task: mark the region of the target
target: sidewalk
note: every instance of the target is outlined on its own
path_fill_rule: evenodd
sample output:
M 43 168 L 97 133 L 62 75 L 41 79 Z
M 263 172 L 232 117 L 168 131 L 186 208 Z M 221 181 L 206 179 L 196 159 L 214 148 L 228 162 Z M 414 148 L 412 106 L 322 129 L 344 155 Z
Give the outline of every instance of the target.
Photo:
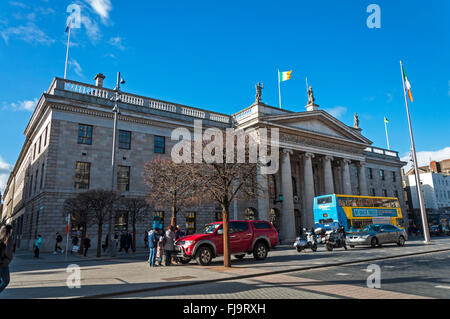
M 43 254 L 41 259 L 37 260 L 33 257 L 31 252 L 19 252 L 11 264 L 11 282 L 7 289 L 1 294 L 0 298 L 69 298 L 87 296 L 95 296 L 120 292 L 146 290 L 157 290 L 163 287 L 177 287 L 182 290 L 184 286 L 205 282 L 219 282 L 223 280 L 233 280 L 241 279 L 247 276 L 280 273 L 290 270 L 329 266 L 337 264 L 358 261 L 365 261 L 376 258 L 387 258 L 415 253 L 420 253 L 444 249 L 450 249 L 450 237 L 433 238 L 433 244 L 425 245 L 422 241 L 414 240 L 408 241 L 406 247 L 399 247 L 395 245 L 384 246 L 380 248 L 357 248 L 346 251 L 340 249 L 329 252 L 322 247 L 315 253 L 310 251 L 299 253 L 289 245 L 280 246 L 270 252 L 268 258 L 263 261 L 255 261 L 251 255 L 247 256 L 241 262 L 232 257 L 232 268 L 223 268 L 223 258 L 216 258 L 211 265 L 206 267 L 200 266 L 192 262 L 187 265 L 176 265 L 168 267 L 149 268 L 147 261 L 147 253 L 144 249 L 134 253 L 119 253 L 115 259 L 108 256 L 98 258 L 94 257 L 95 252 L 90 252 L 91 257 L 71 256 L 66 260 L 62 255 Z M 76 264 L 80 266 L 81 276 L 81 288 L 69 289 L 66 283 L 70 273 L 66 272 L 66 267 L 71 264 Z

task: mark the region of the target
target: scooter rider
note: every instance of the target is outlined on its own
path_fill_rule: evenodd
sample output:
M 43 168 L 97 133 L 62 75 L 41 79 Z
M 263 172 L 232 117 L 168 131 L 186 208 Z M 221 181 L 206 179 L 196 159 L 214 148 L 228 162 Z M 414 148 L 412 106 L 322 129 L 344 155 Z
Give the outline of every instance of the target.
M 347 250 L 346 241 L 346 234 L 345 227 L 341 225 L 338 229 L 339 237 L 340 242 L 341 240 L 341 246 L 344 247 L 345 250 Z

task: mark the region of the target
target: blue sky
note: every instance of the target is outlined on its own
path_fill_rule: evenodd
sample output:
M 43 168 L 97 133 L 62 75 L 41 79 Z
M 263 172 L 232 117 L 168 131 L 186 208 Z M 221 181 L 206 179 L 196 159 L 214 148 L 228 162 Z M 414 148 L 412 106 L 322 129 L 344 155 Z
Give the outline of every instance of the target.
M 17 158 L 24 140 L 23 132 L 38 98 L 49 86 L 54 76 L 63 77 L 66 46 L 65 22 L 68 16 L 67 7 L 74 3 L 81 6 L 81 28 L 73 29 L 68 78 L 93 84 L 93 77 L 100 72 L 106 75 L 105 86 L 114 87 L 116 71 L 121 71 L 127 82 L 123 89 L 138 94 L 231 114 L 251 104 L 254 99 L 254 84 L 264 82 L 263 102 L 278 107 L 277 69 L 293 70 L 291 80 L 282 83 L 283 106 L 294 111 L 303 111 L 306 101 L 305 76 L 313 87 L 317 103 L 349 126 L 353 124 L 353 113 L 358 112 L 363 134 L 374 142 L 374 146 L 386 147 L 383 116 L 389 117 L 390 147 L 405 157 L 410 147 L 399 62 L 403 60 L 411 83 L 414 102 L 410 105 L 417 149 L 422 161 L 450 157 L 450 71 L 450 2 L 446 0 L 423 1 L 415 0 L 376 0 L 268 1 L 264 0 L 228 1 L 154 1 L 82 0 L 74 1 L 52 0 L 0 0 L 0 135 L 0 192 L 3 188 L 7 173 Z M 370 3 L 378 4 L 381 9 L 381 28 L 368 29 L 366 22 L 370 14 L 365 11 Z

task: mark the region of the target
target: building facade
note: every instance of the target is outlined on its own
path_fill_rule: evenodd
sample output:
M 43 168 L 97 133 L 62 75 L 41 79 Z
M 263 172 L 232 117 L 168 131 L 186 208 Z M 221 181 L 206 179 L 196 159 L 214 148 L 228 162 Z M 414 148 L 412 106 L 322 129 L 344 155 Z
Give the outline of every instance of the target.
M 262 129 L 279 129 L 279 170 L 269 175 L 258 174 L 258 181 L 268 192 L 250 201 L 235 201 L 231 215 L 234 219 L 263 219 L 272 221 L 285 241 L 293 240 L 301 227 L 309 227 L 313 225 L 312 209 L 314 196 L 333 193 L 398 197 L 403 211 L 405 207 L 400 168 L 406 163 L 400 161 L 397 152 L 372 147 L 372 142 L 361 134 L 356 120 L 354 126 L 348 126 L 313 104 L 308 104 L 306 111 L 294 112 L 269 106 L 261 102 L 261 91 L 258 91 L 255 102 L 236 114 L 228 115 L 127 93 L 123 93 L 119 103 L 118 144 L 116 159 L 115 189 L 128 197 L 145 197 L 146 189 L 142 175 L 144 164 L 157 156 L 170 156 L 170 150 L 179 140 L 171 140 L 171 132 L 177 128 L 186 128 L 192 132 L 195 120 L 201 120 L 204 128 L 239 128 L 258 132 Z M 103 87 L 103 77 L 98 74 L 95 85 L 55 78 L 47 91 L 41 97 L 24 132 L 26 139 L 3 194 L 4 206 L 2 218 L 13 224 L 20 248 L 30 248 L 38 233 L 44 238 L 44 248 L 53 249 L 55 232 L 64 232 L 65 226 L 64 200 L 78 193 L 91 189 L 111 189 L 112 171 L 111 158 L 113 127 L 112 98 L 115 92 Z M 209 203 L 180 212 L 177 221 L 187 232 L 200 231 L 206 223 L 221 219 L 221 208 Z M 170 223 L 170 209 L 163 211 L 156 211 L 138 224 L 138 245 L 143 245 L 143 239 L 154 215 L 161 215 L 166 226 Z M 115 220 L 116 229 L 130 227 L 126 212 L 119 212 Z M 95 245 L 96 227 L 89 227 L 88 232 Z

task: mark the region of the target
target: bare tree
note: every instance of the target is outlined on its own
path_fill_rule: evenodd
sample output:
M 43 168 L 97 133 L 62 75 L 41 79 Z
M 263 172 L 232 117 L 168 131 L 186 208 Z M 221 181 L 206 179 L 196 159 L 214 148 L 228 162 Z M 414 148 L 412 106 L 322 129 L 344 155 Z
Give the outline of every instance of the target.
M 121 198 L 120 203 L 121 207 L 128 212 L 129 219 L 131 219 L 133 236 L 132 247 L 132 251 L 135 252 L 136 250 L 136 223 L 142 221 L 145 216 L 149 213 L 151 207 L 144 198 L 128 198 L 124 197 L 126 198 Z
M 64 209 L 66 213 L 70 213 L 73 221 L 75 221 L 78 226 L 81 226 L 82 230 L 80 241 L 80 246 L 79 253 L 82 254 L 84 245 L 83 240 L 86 236 L 87 228 L 91 218 L 90 213 L 89 215 L 90 209 L 89 202 L 88 198 L 85 193 L 80 193 L 73 197 L 69 198 L 65 200 L 64 205 Z
M 250 163 L 249 158 L 248 144 L 254 142 L 246 136 L 244 149 L 245 161 L 241 162 L 227 158 L 227 148 L 224 143 L 216 143 L 217 147 L 209 148 L 211 156 L 215 157 L 215 161 L 202 156 L 202 163 L 191 165 L 191 176 L 195 176 L 196 200 L 202 202 L 215 202 L 220 205 L 222 209 L 223 229 L 223 235 L 224 267 L 231 267 L 231 262 L 229 246 L 229 218 L 230 206 L 235 199 L 254 199 L 258 194 L 260 190 L 256 177 L 258 167 L 258 163 Z M 203 154 L 208 146 L 207 142 L 203 142 Z M 222 141 L 226 141 L 226 135 L 222 132 Z M 237 139 L 235 135 L 233 144 L 236 145 Z M 210 138 L 212 142 L 218 136 Z
M 155 208 L 164 208 L 171 207 L 171 225 L 176 226 L 176 215 L 182 208 L 190 206 L 194 202 L 193 197 L 193 180 L 190 175 L 192 172 L 187 163 L 175 163 L 169 158 L 158 157 L 146 163 L 144 170 L 144 179 L 148 187 L 146 201 Z
M 108 190 L 98 189 L 94 189 L 96 190 L 91 190 L 84 193 L 83 194 L 88 202 L 89 210 L 92 215 L 92 223 L 98 225 L 97 240 L 97 257 L 101 257 L 101 246 L 102 234 L 103 226 L 113 212 L 114 204 L 118 200 L 119 196 L 114 191 Z

